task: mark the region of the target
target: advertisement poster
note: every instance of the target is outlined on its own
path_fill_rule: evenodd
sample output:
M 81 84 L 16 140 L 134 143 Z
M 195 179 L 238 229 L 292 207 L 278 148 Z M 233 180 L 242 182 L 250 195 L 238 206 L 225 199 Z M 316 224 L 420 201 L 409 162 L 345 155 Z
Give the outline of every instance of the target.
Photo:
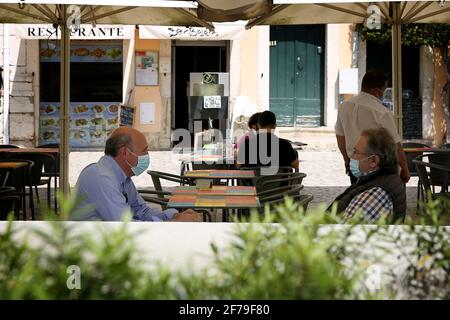
M 154 85 L 158 85 L 158 53 L 151 51 L 135 51 L 136 76 L 136 85 L 149 86 Z
M 86 103 L 80 102 L 72 102 L 70 108 L 70 146 L 75 148 L 80 147 L 103 147 L 108 136 L 119 124 L 118 114 L 120 102 L 90 102 Z M 56 143 L 60 143 L 60 129 L 59 122 L 60 102 L 41 102 L 40 109 L 40 144 Z
M 93 63 L 106 62 L 113 62 L 122 63 L 123 58 L 122 47 L 119 45 L 71 45 L 70 53 L 71 57 L 71 62 L 89 62 Z M 41 41 L 40 50 L 40 56 L 41 62 L 60 62 L 60 46 L 55 42 L 51 42 Z

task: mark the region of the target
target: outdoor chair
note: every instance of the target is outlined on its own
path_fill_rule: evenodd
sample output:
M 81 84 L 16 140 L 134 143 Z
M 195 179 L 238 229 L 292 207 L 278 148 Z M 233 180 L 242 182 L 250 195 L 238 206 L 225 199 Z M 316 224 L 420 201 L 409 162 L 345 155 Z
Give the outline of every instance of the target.
M 60 176 L 60 164 L 59 153 L 53 154 L 54 160 L 55 161 L 51 162 L 45 162 L 44 164 L 42 176 L 51 179 L 49 180 L 54 179 L 54 190 L 56 195 L 57 185 L 57 180 Z M 37 148 L 60 148 L 59 144 L 55 143 L 51 143 L 53 144 L 46 144 L 37 146 Z M 57 210 L 57 198 L 55 194 L 54 201 L 54 205 L 55 213 Z
M 450 192 L 448 192 L 448 186 L 450 174 L 450 166 L 446 166 L 429 162 L 425 162 L 420 160 L 414 160 L 420 180 L 421 180 L 424 191 L 424 200 L 427 201 L 435 199 L 441 197 L 450 198 Z M 427 168 L 432 171 L 437 175 L 441 175 L 443 184 L 440 191 L 437 193 L 435 187 L 431 178 L 431 174 L 428 173 Z
M 29 204 L 31 211 L 32 219 L 35 220 L 35 214 L 33 198 L 33 192 L 31 181 L 31 170 L 34 165 L 33 161 L 26 160 L 20 159 L 2 159 L 0 162 L 23 162 L 27 163 L 27 166 L 15 170 L 1 169 L 0 171 L 0 175 L 2 178 L 1 184 L 5 187 L 12 187 L 16 190 L 10 195 L 19 196 L 21 201 L 20 203 L 23 211 L 23 219 L 26 220 L 27 218 L 26 207 L 26 196 L 29 195 Z M 29 187 L 29 193 L 26 192 L 26 187 Z
M 51 205 L 51 188 L 50 184 L 51 180 L 50 177 L 43 176 L 43 169 L 45 165 L 50 166 L 55 163 L 55 158 L 53 155 L 46 153 L 15 153 L 7 155 L 7 158 L 11 158 L 13 157 L 17 160 L 24 160 L 31 161 L 35 164 L 31 169 L 31 185 L 34 186 L 37 202 L 40 203 L 39 193 L 38 190 L 38 186 L 47 185 L 47 204 L 49 208 Z
M 423 154 L 422 150 L 421 152 L 405 152 L 409 172 L 412 177 L 417 177 L 418 173 L 415 165 L 413 162 L 414 159 L 423 155 Z M 425 144 L 412 142 L 406 142 L 402 144 L 403 149 L 404 148 L 429 148 L 429 146 Z M 422 189 L 421 185 L 421 181 L 419 178 L 417 188 L 417 199 L 421 198 L 421 194 L 420 194 Z

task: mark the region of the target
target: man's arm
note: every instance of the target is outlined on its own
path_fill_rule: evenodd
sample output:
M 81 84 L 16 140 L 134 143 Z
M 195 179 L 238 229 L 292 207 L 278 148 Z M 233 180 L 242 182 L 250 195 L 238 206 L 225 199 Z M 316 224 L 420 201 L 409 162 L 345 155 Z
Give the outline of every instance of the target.
M 405 184 L 409 181 L 410 177 L 409 169 L 408 168 L 406 156 L 401 143 L 397 143 L 397 155 L 399 164 L 401 168 L 401 171 L 400 176 L 402 180 Z
M 346 146 L 346 141 L 345 136 L 337 135 L 336 136 L 337 144 L 342 156 L 343 156 L 344 161 L 346 170 L 346 174 L 348 174 L 349 170 L 349 156 L 347 155 Z

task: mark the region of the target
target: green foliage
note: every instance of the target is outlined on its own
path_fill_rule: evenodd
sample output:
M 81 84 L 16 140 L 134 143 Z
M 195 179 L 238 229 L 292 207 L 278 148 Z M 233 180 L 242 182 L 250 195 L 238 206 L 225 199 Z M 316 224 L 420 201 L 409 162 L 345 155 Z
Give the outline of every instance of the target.
M 428 45 L 432 47 L 439 47 L 448 45 L 450 38 L 450 24 L 406 24 L 402 26 L 402 45 L 415 46 Z M 390 25 L 382 24 L 381 29 L 377 30 L 371 30 L 361 24 L 357 24 L 356 29 L 364 40 L 369 40 L 381 43 L 386 43 L 391 41 L 391 30 Z
M 211 244 L 213 259 L 211 264 L 204 268 L 186 268 L 174 271 L 156 261 L 144 261 L 135 240 L 135 236 L 127 232 L 129 222 L 103 228 L 104 224 L 88 223 L 81 227 L 77 224 L 54 221 L 45 222 L 45 228 L 35 229 L 25 235 L 11 221 L 0 233 L 0 299 L 357 299 L 380 298 L 450 298 L 450 242 L 448 231 L 439 226 L 443 216 L 447 214 L 445 200 L 436 200 L 423 206 L 424 217 L 421 225 L 411 225 L 402 229 L 402 233 L 392 232 L 392 227 L 386 225 L 362 226 L 355 223 L 335 225 L 342 220 L 334 213 L 325 213 L 325 206 L 305 213 L 301 207 L 288 199 L 285 203 L 262 216 L 255 213 L 246 221 L 236 224 L 234 241 L 223 249 Z M 385 272 L 390 278 L 385 290 L 373 291 L 363 285 L 367 267 L 380 262 L 388 255 L 397 255 L 407 262 L 398 284 L 398 267 L 396 263 Z M 67 267 L 71 265 L 78 265 L 81 271 L 81 290 L 69 290 Z M 64 210 L 73 210 L 73 203 L 70 199 L 62 202 Z

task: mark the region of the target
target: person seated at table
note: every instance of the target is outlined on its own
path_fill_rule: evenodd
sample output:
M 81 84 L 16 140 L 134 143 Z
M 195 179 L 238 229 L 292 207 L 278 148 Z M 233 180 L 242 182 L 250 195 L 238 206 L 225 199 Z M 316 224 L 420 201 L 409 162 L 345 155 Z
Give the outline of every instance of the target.
M 261 113 L 262 112 L 257 112 L 250 117 L 248 121 L 248 131 L 238 140 L 236 144 L 236 148 L 238 149 L 248 140 L 255 137 L 257 132 L 258 132 L 258 119 Z
M 399 169 L 397 157 L 397 145 L 387 129 L 383 128 L 363 130 L 354 146 L 349 165 L 350 170 L 357 180 L 333 201 L 337 206 L 338 213 L 343 213 L 344 221 L 346 221 L 354 216 L 360 209 L 362 221 L 370 223 L 375 222 L 384 215 L 390 221 L 394 221 L 403 220 L 406 214 L 406 191 L 404 183 L 398 173 Z M 327 209 L 331 210 L 333 204 Z
M 105 149 L 105 155 L 96 163 L 90 165 L 83 169 L 78 179 L 76 187 L 79 203 L 72 220 L 89 220 L 122 221 L 126 212 L 131 212 L 133 220 L 138 221 L 202 221 L 201 215 L 191 209 L 179 213 L 176 209 L 168 209 L 163 211 L 148 207 L 137 191 L 131 177 L 140 175 L 148 168 L 150 161 L 148 153 L 148 144 L 144 135 L 137 130 L 127 127 L 120 127 L 112 132 L 106 142 Z
M 298 170 L 299 162 L 297 152 L 293 149 L 290 142 L 284 139 L 277 137 L 274 133 L 276 126 L 276 117 L 274 113 L 270 111 L 263 111 L 258 118 L 258 126 L 259 130 L 254 138 L 245 141 L 238 150 L 237 165 L 239 167 L 258 167 L 269 166 L 272 168 L 276 169 L 280 167 L 290 166 Z

